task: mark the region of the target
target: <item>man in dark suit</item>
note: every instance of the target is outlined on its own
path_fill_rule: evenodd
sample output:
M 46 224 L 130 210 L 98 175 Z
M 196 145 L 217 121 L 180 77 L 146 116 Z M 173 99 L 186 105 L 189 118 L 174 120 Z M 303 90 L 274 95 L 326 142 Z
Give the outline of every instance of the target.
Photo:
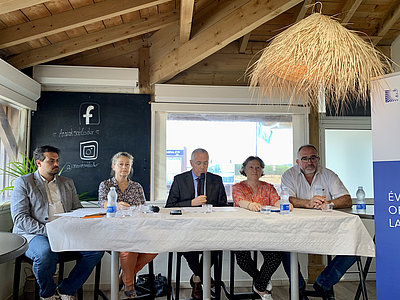
M 211 204 L 214 206 L 223 206 L 227 205 L 227 199 L 221 176 L 207 172 L 209 159 L 208 151 L 198 148 L 192 152 L 190 163 L 192 167 L 192 170 L 175 176 L 169 194 L 166 207 L 183 207 L 200 206 L 203 204 Z M 193 272 L 190 282 L 192 287 L 192 298 L 197 299 L 202 299 L 202 293 L 201 281 L 202 273 L 202 264 L 200 260 L 200 252 L 188 252 L 183 254 L 187 261 L 190 268 Z M 205 192 L 200 191 L 200 187 L 204 184 L 200 181 L 202 172 L 205 174 L 204 187 Z M 216 259 L 216 252 L 212 252 L 212 264 Z

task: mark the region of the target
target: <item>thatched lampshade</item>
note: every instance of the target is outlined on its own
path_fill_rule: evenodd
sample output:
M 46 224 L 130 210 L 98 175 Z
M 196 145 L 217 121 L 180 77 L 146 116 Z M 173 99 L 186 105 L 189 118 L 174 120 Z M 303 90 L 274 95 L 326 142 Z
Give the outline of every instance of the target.
M 331 105 L 338 107 L 340 103 L 345 105 L 349 94 L 362 103 L 366 102 L 370 80 L 374 77 L 384 75 L 392 70 L 388 59 L 370 44 L 366 42 L 355 33 L 347 29 L 334 19 L 318 13 L 313 14 L 292 26 L 275 37 L 271 43 L 264 50 L 258 61 L 250 68 L 251 86 L 259 86 L 264 95 L 278 87 L 281 97 L 286 96 L 294 102 L 295 96 L 303 95 L 309 101 L 309 105 L 314 106 L 318 105 L 317 95 L 323 90 L 330 95 Z

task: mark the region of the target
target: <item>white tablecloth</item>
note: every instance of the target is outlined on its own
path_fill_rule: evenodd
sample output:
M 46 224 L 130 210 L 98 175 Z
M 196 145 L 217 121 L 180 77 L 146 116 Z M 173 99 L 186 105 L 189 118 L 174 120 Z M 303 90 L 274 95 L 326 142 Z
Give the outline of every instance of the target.
M 296 209 L 288 216 L 283 216 L 277 213 L 266 215 L 241 209 L 227 212 L 214 212 L 210 214 L 183 211 L 182 215 L 169 215 L 169 209 L 161 209 L 160 213 L 154 214 L 137 214 L 131 217 L 119 218 L 98 218 L 84 219 L 69 217 L 62 217 L 47 224 L 47 231 L 52 251 L 81 250 L 104 250 L 161 253 L 162 252 L 204 250 L 272 250 L 304 253 L 354 255 L 375 257 L 375 247 L 372 239 L 358 216 L 338 211 L 326 212 L 310 209 Z

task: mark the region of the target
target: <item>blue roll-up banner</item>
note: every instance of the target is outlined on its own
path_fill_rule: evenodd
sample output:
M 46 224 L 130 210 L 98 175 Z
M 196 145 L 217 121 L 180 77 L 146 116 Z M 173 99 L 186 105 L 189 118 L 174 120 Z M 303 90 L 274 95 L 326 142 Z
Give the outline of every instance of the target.
M 372 82 L 371 95 L 371 110 L 373 145 L 374 202 L 375 208 L 375 230 L 376 252 L 376 271 L 377 299 L 383 300 L 390 299 L 400 299 L 400 99 L 399 95 L 400 89 L 400 73 L 393 73 Z

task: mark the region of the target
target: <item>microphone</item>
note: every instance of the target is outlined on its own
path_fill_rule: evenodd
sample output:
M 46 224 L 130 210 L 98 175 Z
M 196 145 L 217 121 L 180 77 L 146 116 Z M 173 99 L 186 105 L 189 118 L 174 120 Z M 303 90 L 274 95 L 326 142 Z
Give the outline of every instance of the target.
M 199 195 L 203 195 L 205 194 L 204 191 L 205 175 L 205 173 L 201 173 L 200 177 L 200 181 L 199 183 L 200 185 L 199 192 L 200 190 Z
M 149 210 L 155 213 L 158 213 L 160 209 L 158 206 L 152 205 L 150 207 L 149 205 Z

